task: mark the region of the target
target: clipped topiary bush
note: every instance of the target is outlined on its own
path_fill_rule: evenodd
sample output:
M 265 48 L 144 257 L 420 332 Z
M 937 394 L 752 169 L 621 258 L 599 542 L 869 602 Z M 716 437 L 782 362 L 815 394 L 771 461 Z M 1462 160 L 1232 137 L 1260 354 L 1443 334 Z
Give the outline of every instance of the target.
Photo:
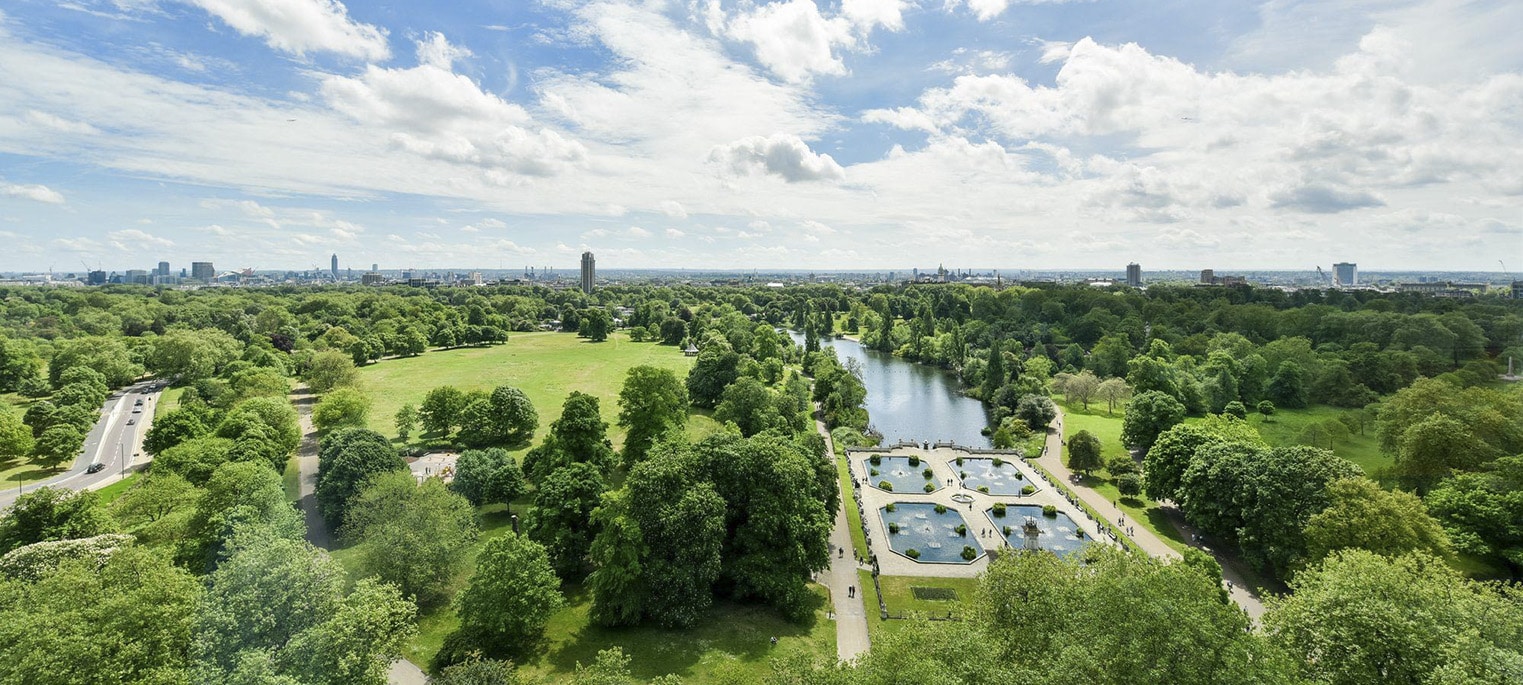
M 993 515 L 997 517 L 1002 517 L 1006 515 L 1006 505 L 1003 503 L 994 503 L 992 510 Z
M 966 472 L 960 471 L 959 474 L 959 478 L 963 480 L 967 480 L 967 476 Z
M 936 489 L 933 483 L 926 483 L 924 486 L 924 492 L 929 493 L 933 492 Z
M 942 514 L 946 513 L 947 509 L 944 505 L 940 504 L 935 504 L 935 510 L 937 514 Z
M 980 493 L 987 494 L 989 493 L 989 488 L 985 485 L 981 485 L 977 488 Z
M 1035 494 L 1036 490 L 1035 486 L 1031 485 L 1027 485 L 1022 487 L 1021 492 L 1022 495 L 1028 495 Z
M 899 534 L 899 524 L 894 522 L 890 522 L 888 528 L 890 534 Z
M 913 467 L 919 465 L 920 461 L 919 457 L 915 455 L 910 455 L 908 458 L 909 465 Z
M 962 537 L 966 537 L 967 531 L 967 526 L 964 524 L 960 524 L 955 528 L 955 532 Z
M 1049 517 L 1056 517 L 1058 512 L 1056 505 L 1044 505 L 1042 508 L 1042 512 L 1044 516 Z
M 993 465 L 996 467 L 1001 467 L 1004 463 L 1003 459 L 999 457 L 993 457 Z
M 876 454 L 870 456 L 869 461 L 872 465 L 876 466 L 881 464 L 881 456 Z
M 927 467 L 922 472 L 923 477 L 927 480 L 931 480 L 933 476 L 933 472 L 931 468 Z
M 1007 525 L 1002 527 L 1002 534 L 1005 536 L 1009 536 L 1012 532 L 1012 528 Z
M 962 457 L 957 457 L 955 460 L 956 465 L 960 467 L 963 466 L 964 462 L 964 458 Z
M 892 483 L 885 480 L 879 482 L 878 485 L 879 488 L 886 491 L 893 491 Z
M 890 503 L 884 508 L 888 512 L 892 512 L 896 511 L 896 506 L 894 503 Z
M 967 561 L 972 561 L 977 557 L 978 553 L 972 546 L 964 546 L 960 556 Z
M 911 548 L 906 550 L 905 555 L 912 559 L 917 559 L 920 557 L 920 553 L 917 549 Z
M 869 470 L 871 476 L 876 476 L 880 475 L 879 469 L 873 468 Z

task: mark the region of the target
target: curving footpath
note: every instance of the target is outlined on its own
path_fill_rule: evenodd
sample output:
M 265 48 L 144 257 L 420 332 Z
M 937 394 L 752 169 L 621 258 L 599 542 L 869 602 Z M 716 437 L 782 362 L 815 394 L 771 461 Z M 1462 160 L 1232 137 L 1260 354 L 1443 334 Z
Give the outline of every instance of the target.
M 1072 473 L 1063 462 L 1063 412 L 1059 410 L 1049 427 L 1042 455 L 1034 460 L 1056 478 L 1061 479 L 1083 502 L 1100 515 L 1114 522 L 1126 514 L 1108 499 L 1089 487 L 1074 483 Z M 1233 561 L 1204 546 L 1194 546 L 1211 554 L 1222 566 L 1224 580 L 1231 583 L 1230 597 L 1255 621 L 1264 613 L 1264 606 L 1260 598 L 1254 594 L 1233 567 Z M 1180 559 L 1181 555 L 1146 527 L 1136 526 L 1128 537 L 1150 556 L 1165 559 Z M 1186 533 L 1174 516 L 1170 516 L 1171 523 Z M 1118 527 L 1117 532 L 1124 535 L 1124 530 Z
M 291 401 L 298 411 L 302 440 L 298 449 L 298 470 L 299 498 L 298 505 L 305 517 L 308 543 L 325 550 L 331 549 L 331 537 L 325 523 L 319 514 L 315 493 L 319 466 L 318 435 L 311 419 L 311 411 L 316 399 L 306 386 L 302 384 L 292 394 Z M 391 663 L 388 675 L 388 685 L 427 685 L 428 677 L 420 667 L 404 658 Z

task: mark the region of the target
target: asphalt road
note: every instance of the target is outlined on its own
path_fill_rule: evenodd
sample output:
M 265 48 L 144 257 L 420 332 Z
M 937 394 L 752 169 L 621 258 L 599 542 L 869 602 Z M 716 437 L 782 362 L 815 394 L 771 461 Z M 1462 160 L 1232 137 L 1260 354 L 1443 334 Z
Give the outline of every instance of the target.
M 28 484 L 18 489 L 13 480 L 8 488 L 0 490 L 0 511 L 10 507 L 21 493 L 44 487 L 61 487 L 75 490 L 92 489 L 120 479 L 125 471 L 145 459 L 145 455 L 134 456 L 141 448 L 142 437 L 151 425 L 153 413 L 158 401 L 157 381 L 144 381 L 115 392 L 104 404 L 100 418 L 87 436 L 81 453 L 69 470 L 46 480 Z M 89 465 L 98 461 L 106 467 L 95 474 L 86 473 Z M 144 402 L 139 408 L 135 402 L 140 399 Z M 134 409 L 140 409 L 141 413 L 134 413 Z

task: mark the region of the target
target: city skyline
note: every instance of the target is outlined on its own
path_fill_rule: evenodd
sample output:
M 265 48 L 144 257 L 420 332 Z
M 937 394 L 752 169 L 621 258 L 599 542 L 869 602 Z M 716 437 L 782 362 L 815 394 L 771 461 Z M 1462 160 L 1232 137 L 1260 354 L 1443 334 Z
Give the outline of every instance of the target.
M 1245 254 L 1262 269 L 1330 269 L 1329 254 L 1382 270 L 1495 270 L 1497 257 L 1523 259 L 1523 123 L 1511 115 L 1523 100 L 1523 49 L 1509 34 L 1523 19 L 1518 3 L 1394 0 L 1372 3 L 1173 3 L 862 0 L 462 3 L 431 7 L 360 0 L 82 0 L 70 3 L 17 0 L 0 14 L 0 202 L 0 232 L 10 245 L 0 271 L 63 269 L 107 263 L 149 269 L 161 258 L 280 270 L 318 269 L 334 251 L 353 264 L 572 265 L 588 249 L 625 268 L 887 269 L 933 244 L 945 263 L 1036 264 L 1088 270 L 1136 261 L 1148 269 L 1239 268 Z

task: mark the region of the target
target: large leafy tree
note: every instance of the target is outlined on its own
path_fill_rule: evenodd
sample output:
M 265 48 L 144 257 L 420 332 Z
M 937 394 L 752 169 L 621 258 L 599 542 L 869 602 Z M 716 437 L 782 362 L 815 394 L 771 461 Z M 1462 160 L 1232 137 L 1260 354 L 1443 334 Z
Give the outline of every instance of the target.
M 320 512 L 331 529 L 337 529 L 344 520 L 350 498 L 360 491 L 372 476 L 391 471 L 406 471 L 406 464 L 389 445 L 384 437 L 377 434 L 378 440 L 352 440 L 350 444 L 339 450 L 325 463 L 321 458 L 316 494 Z
M 478 447 L 492 445 L 516 445 L 524 443 L 531 439 L 538 424 L 538 415 L 530 400 L 520 389 L 508 386 L 501 386 L 494 389 L 488 397 L 475 399 L 465 406 L 460 417 L 460 440 L 470 446 Z
M 240 540 L 234 552 L 209 578 L 206 600 L 201 605 L 195 621 L 198 680 L 207 682 L 242 681 L 239 676 L 260 675 L 254 682 L 269 682 L 338 685 L 348 683 L 379 685 L 385 683 L 388 669 L 414 631 L 415 606 L 393 586 L 371 579 L 360 580 L 346 595 L 347 575 L 336 561 L 302 541 L 271 539 L 254 534 Z
M 1214 414 L 1200 422 L 1182 423 L 1165 430 L 1148 451 L 1144 460 L 1146 494 L 1152 499 L 1177 501 L 1180 482 L 1191 461 L 1199 450 L 1209 445 L 1237 442 L 1261 444 L 1262 440 L 1256 430 L 1247 422 Z
M 1173 397 L 1163 392 L 1154 390 L 1141 392 L 1132 398 L 1125 411 L 1121 437 L 1123 445 L 1129 448 L 1145 452 L 1151 448 L 1160 434 L 1182 421 L 1186 413 L 1185 406 Z
M 23 423 L 21 417 L 9 409 L 0 410 L 0 464 L 4 464 L 32 453 L 35 444 L 35 440 L 30 428 Z
M 1072 470 L 1086 473 L 1103 467 L 1101 440 L 1086 430 L 1080 430 L 1070 437 L 1068 441 L 1068 467 Z
M 340 388 L 325 394 L 312 410 L 312 423 L 320 430 L 328 430 L 341 427 L 362 427 L 366 425 L 371 404 L 369 396 L 353 388 Z
M 631 464 L 644 458 L 647 452 L 659 437 L 673 430 L 682 428 L 687 421 L 688 393 L 686 388 L 671 370 L 642 365 L 631 368 L 626 377 L 619 396 L 620 412 L 617 423 L 626 429 L 623 457 L 626 464 Z
M 489 448 L 484 450 L 466 450 L 456 459 L 454 479 L 448 487 L 476 506 L 494 503 L 508 504 L 525 493 L 527 489 L 523 474 L 516 460 L 503 448 Z
M 741 377 L 724 389 L 720 400 L 715 409 L 714 418 L 718 421 L 735 423 L 743 435 L 748 437 L 778 425 L 781 421 L 781 417 L 778 413 L 774 393 L 755 378 Z
M 541 444 L 524 455 L 524 474 L 537 484 L 555 470 L 573 463 L 589 463 L 604 475 L 613 466 L 615 454 L 607 435 L 608 424 L 602 420 L 598 398 L 574 390 L 564 402 L 561 415 L 551 424 L 550 431 Z
M 337 350 L 327 350 L 318 353 L 312 357 L 303 373 L 303 378 L 314 393 L 322 394 L 339 387 L 350 386 L 358 384 L 358 373 L 354 365 L 351 355 Z
M 178 328 L 171 329 L 154 339 L 146 359 L 148 369 L 159 376 L 173 379 L 181 383 L 214 376 L 221 372 L 222 368 L 239 357 L 243 351 L 243 343 L 222 330 L 211 328 L 189 329 Z
M 689 372 L 686 381 L 687 394 L 694 405 L 706 408 L 714 408 L 720 399 L 724 390 L 739 377 L 738 366 L 741 357 L 723 338 L 711 338 L 699 354 L 695 364 Z
M 1044 431 L 1057 414 L 1057 410 L 1051 399 L 1041 395 L 1029 394 L 1021 397 L 1014 411 L 1014 415 L 1025 423 L 1030 430 L 1037 431 Z
M 1299 363 L 1287 360 L 1279 364 L 1267 386 L 1267 396 L 1276 406 L 1284 408 L 1302 408 L 1307 406 L 1308 389 L 1304 371 Z
M 449 585 L 463 565 L 466 553 L 479 534 L 475 511 L 466 499 L 449 491 L 440 480 L 431 478 L 419 485 L 409 472 L 385 472 L 372 478 L 367 486 L 350 500 L 343 532 L 346 538 L 358 544 L 360 565 L 364 572 L 396 586 L 420 605 L 434 604 L 447 596 Z
M 23 545 L 46 541 L 84 538 L 112 532 L 116 529 L 116 524 L 101 504 L 95 491 L 71 491 L 59 488 L 43 487 L 20 496 L 0 520 L 0 555 Z
M 1419 552 L 1392 558 L 1354 549 L 1335 552 L 1323 562 L 1297 575 L 1291 583 L 1294 592 L 1271 600 L 1264 621 L 1269 638 L 1297 657 L 1303 680 L 1336 685 L 1373 685 L 1387 683 L 1515 683 L 1523 674 L 1523 608 L 1508 590 L 1466 580 L 1439 559 Z
M 34 462 L 44 467 L 57 469 L 71 462 L 82 452 L 85 435 L 84 431 L 72 425 L 62 423 L 47 427 L 35 441 Z
M 1385 490 L 1372 480 L 1362 478 L 1334 481 L 1327 487 L 1328 507 L 1308 518 L 1305 530 L 1308 563 L 1315 563 L 1336 550 L 1351 548 L 1363 549 L 1387 556 L 1395 556 L 1414 551 L 1422 551 L 1440 557 L 1452 557 L 1452 552 L 1448 537 L 1438 522 L 1428 512 L 1421 499 L 1407 492 Z
M 234 442 L 228 439 L 209 436 L 187 440 L 165 450 L 158 454 L 153 463 L 153 470 L 157 472 L 169 472 L 178 474 L 193 484 L 198 485 L 205 484 L 217 468 L 228 461 L 234 447 Z
M 1041 665 L 1019 682 L 1061 683 L 1076 682 L 1112 684 L 1151 683 L 1290 683 L 1290 664 L 1250 630 L 1249 619 L 1239 608 L 1220 599 L 1215 577 L 1195 564 L 1179 563 L 1165 564 L 1146 556 L 1129 555 L 1110 547 L 1093 547 L 1085 558 L 1062 559 L 1047 553 L 1003 555 L 991 564 L 978 589 L 973 622 L 998 651 L 997 663 Z
M 186 525 L 180 556 L 185 565 L 198 570 L 208 570 L 216 566 L 226 553 L 230 542 L 236 535 L 256 529 L 268 537 L 292 540 L 300 540 L 306 531 L 303 519 L 286 498 L 281 477 L 260 463 L 226 463 L 213 472 Z
M 440 386 L 427 391 L 419 409 L 420 422 L 424 432 L 447 438 L 452 430 L 459 426 L 462 414 L 468 401 L 465 393 L 452 386 Z
M 544 548 L 535 542 L 516 533 L 493 538 L 478 555 L 476 570 L 467 587 L 456 599 L 456 610 L 460 618 L 460 639 L 490 655 L 524 654 L 541 639 L 550 618 L 564 601 L 559 589 L 560 581 L 553 572 Z
M 580 580 L 587 572 L 589 551 L 598 531 L 593 514 L 605 489 L 602 472 L 590 463 L 578 462 L 558 468 L 539 481 L 534 496 L 534 505 L 527 515 L 526 528 L 529 537 L 544 546 L 553 568 L 561 578 L 570 581 Z
M 157 455 L 172 447 L 192 439 L 203 437 L 212 431 L 207 422 L 208 414 L 207 409 L 196 407 L 180 407 L 155 418 L 144 438 L 143 447 L 148 453 Z
M 191 682 L 191 653 L 196 635 L 192 625 L 202 592 L 200 582 L 189 573 L 170 564 L 167 558 L 146 548 L 127 546 L 117 549 L 102 566 L 95 559 L 67 561 L 37 580 L 0 580 L 0 683 L 35 685 L 158 683 Z
M 1439 519 L 1458 549 L 1485 558 L 1500 560 L 1512 569 L 1515 576 L 1523 569 L 1523 455 L 1497 459 L 1482 471 L 1457 475 L 1444 481 L 1425 498 L 1427 505 Z
M 1473 433 L 1467 425 L 1443 413 L 1436 413 L 1409 426 L 1402 433 L 1396 458 L 1392 470 L 1404 485 L 1425 493 L 1443 479 L 1457 472 L 1474 470 L 1499 455 L 1495 448 Z

